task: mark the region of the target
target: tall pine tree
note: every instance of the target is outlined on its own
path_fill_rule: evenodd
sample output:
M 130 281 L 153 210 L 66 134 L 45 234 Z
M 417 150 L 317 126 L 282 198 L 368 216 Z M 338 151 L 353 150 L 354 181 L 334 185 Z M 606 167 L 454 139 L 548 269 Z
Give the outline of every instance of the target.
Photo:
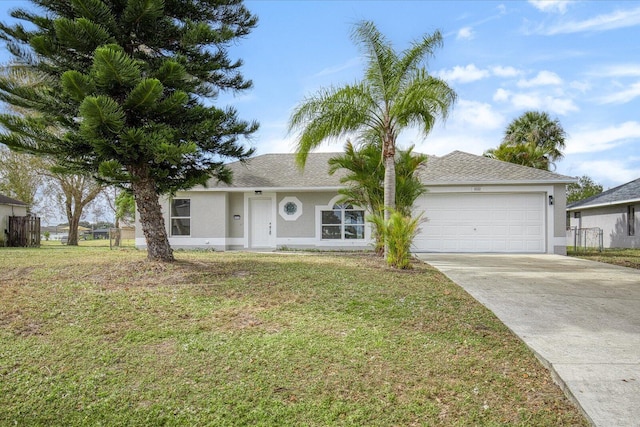
M 30 77 L 26 79 L 0 79 L 0 100 L 25 109 L 29 114 L 0 114 L 0 142 L 12 148 L 53 157 L 61 170 L 90 174 L 107 184 L 115 184 L 132 190 L 139 213 L 139 219 L 146 239 L 149 260 L 173 261 L 158 196 L 206 183 L 212 177 L 228 183 L 231 177 L 224 164 L 225 159 L 246 159 L 253 151 L 243 145 L 241 138 L 250 136 L 257 128 L 257 123 L 240 120 L 235 110 L 213 106 L 210 101 L 222 90 L 241 91 L 252 86 L 238 71 L 243 61 L 230 59 L 227 49 L 230 44 L 245 36 L 255 27 L 257 20 L 239 0 L 32 0 L 38 9 L 16 9 L 10 15 L 29 24 L 0 25 L 0 38 L 4 39 L 17 67 Z

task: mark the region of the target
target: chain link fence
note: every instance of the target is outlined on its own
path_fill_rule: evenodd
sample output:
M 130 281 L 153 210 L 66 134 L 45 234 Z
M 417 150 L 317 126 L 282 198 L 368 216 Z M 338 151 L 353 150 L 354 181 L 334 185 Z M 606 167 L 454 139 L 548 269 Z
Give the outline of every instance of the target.
M 583 228 L 571 227 L 567 229 L 567 247 L 573 247 L 573 251 L 595 251 L 593 250 L 602 251 L 603 249 L 603 230 L 597 227 L 593 228 Z

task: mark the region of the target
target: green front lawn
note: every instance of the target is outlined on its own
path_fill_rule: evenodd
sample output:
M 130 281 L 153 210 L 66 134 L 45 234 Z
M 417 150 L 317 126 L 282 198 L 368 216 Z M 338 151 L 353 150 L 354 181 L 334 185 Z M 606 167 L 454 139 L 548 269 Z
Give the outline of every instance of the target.
M 589 260 L 612 264 L 631 268 L 640 269 L 640 249 L 605 249 L 601 252 L 596 250 L 581 250 L 575 251 L 569 248 L 568 247 L 567 255 Z
M 418 425 L 468 426 L 472 425 L 587 426 L 586 422 L 530 352 L 491 313 L 438 272 L 420 263 L 411 271 L 391 271 L 372 255 L 278 254 L 177 252 L 177 262 L 169 265 L 147 262 L 144 252 L 91 247 L 68 247 L 60 245 L 33 249 L 0 249 L 0 425 L 28 426 L 125 425 L 243 426 L 248 425 L 277 426 L 407 426 Z

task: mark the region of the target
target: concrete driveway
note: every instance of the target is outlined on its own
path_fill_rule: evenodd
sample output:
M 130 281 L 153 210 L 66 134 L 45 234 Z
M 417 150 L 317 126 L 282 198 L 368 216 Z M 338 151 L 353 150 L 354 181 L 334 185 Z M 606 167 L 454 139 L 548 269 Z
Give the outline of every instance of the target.
M 632 269 L 555 255 L 444 254 L 429 253 L 417 255 L 423 260 L 437 268 L 488 308 L 533 350 L 568 396 L 574 400 L 594 425 L 605 427 L 640 426 L 640 270 Z

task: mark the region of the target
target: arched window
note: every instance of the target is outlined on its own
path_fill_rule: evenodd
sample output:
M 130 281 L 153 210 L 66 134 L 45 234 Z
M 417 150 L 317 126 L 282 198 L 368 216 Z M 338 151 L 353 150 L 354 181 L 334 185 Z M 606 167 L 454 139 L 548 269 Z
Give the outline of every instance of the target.
M 333 210 L 321 210 L 321 235 L 323 240 L 344 240 L 365 239 L 365 217 L 364 210 L 355 208 L 350 204 L 344 204 L 338 203 L 333 205 Z

